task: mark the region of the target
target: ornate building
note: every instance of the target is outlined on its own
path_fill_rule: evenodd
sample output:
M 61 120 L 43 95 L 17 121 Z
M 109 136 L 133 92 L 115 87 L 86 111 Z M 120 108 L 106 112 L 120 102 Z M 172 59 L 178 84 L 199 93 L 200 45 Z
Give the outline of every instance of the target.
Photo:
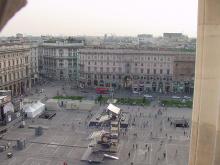
M 184 55 L 180 56 L 175 56 L 173 64 L 173 77 L 174 81 L 173 84 L 173 88 L 174 92 L 183 92 L 188 94 L 192 94 L 193 93 L 194 85 L 195 67 L 195 56 L 187 55 Z
M 13 91 L 12 92 L 12 96 L 16 96 L 22 94 L 24 94 L 27 90 L 31 88 L 30 73 L 30 47 L 26 45 L 18 44 L 6 44 L 4 45 L 0 45 L 0 89 L 9 90 Z
M 80 49 L 80 82 L 81 86 L 86 87 L 102 87 L 125 88 L 131 88 L 136 91 L 171 92 L 173 91 L 174 73 L 174 62 L 179 56 L 188 58 L 189 57 L 194 56 L 194 53 L 183 52 L 163 51 L 150 51 L 134 49 L 85 49 Z
M 57 41 L 53 42 L 46 42 L 40 45 L 39 48 L 39 69 L 40 75 L 42 78 L 46 78 L 52 80 L 58 80 L 74 82 L 77 86 L 79 75 L 79 58 L 80 58 L 78 49 L 83 46 L 83 43 L 73 43 L 66 41 L 62 42 L 58 42 Z

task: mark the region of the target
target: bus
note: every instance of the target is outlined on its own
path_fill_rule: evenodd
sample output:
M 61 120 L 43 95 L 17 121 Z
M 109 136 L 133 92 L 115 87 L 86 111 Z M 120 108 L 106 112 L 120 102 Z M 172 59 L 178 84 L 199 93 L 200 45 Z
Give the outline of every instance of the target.
M 109 94 L 109 89 L 107 88 L 96 88 L 96 94 Z

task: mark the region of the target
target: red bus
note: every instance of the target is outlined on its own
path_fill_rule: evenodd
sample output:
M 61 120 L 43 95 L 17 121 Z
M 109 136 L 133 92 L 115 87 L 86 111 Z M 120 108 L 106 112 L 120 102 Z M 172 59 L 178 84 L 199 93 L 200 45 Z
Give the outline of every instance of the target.
M 109 89 L 107 88 L 96 88 L 96 94 L 109 94 Z

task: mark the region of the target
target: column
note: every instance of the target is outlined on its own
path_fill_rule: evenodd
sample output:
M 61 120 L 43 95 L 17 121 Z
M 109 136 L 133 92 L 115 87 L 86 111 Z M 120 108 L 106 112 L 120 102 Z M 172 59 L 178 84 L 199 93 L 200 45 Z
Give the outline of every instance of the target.
M 192 121 L 192 127 L 189 158 L 189 165 L 220 165 L 220 98 L 220 33 L 220 0 L 199 0 L 198 11 L 197 53 L 196 60 L 195 85 L 194 99 Z
M 32 84 L 32 80 L 33 79 L 29 78 L 29 92 L 31 92 Z

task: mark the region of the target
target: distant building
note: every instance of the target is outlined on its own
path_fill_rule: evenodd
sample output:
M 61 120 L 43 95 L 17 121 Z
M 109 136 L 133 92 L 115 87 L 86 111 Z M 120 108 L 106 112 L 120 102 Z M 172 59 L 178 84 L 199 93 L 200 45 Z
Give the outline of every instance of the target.
M 29 89 L 31 88 L 30 73 L 30 47 L 26 45 L 20 44 L 3 44 L 5 45 L 0 45 L 0 89 L 7 90 L 11 90 L 12 92 L 12 96 L 17 96 L 23 94 Z
M 183 34 L 181 33 L 163 33 L 163 37 L 166 38 L 179 38 L 183 37 Z
M 19 33 L 17 33 L 16 36 L 16 38 L 23 38 L 23 34 Z
M 175 56 L 173 64 L 173 75 L 174 81 L 173 85 L 174 89 L 174 92 L 182 92 L 190 94 L 188 93 L 193 93 L 194 85 L 195 67 L 195 56 L 189 55 L 185 54 L 187 55 L 177 56 Z
M 172 92 L 174 89 L 174 62 L 177 56 L 181 56 L 186 57 L 195 56 L 195 54 L 186 52 L 166 51 L 152 51 L 133 49 L 90 49 L 80 49 L 80 85 L 83 87 L 93 87 L 124 88 L 130 88 L 136 91 L 168 92 Z
M 151 44 L 153 41 L 153 35 L 149 34 L 140 34 L 137 36 L 138 38 L 139 45 L 146 44 Z
M 39 46 L 39 69 L 40 77 L 43 78 L 47 78 L 53 80 L 72 81 L 76 84 L 78 83 L 79 73 L 79 60 L 80 56 L 79 55 L 79 51 L 78 51 L 80 47 L 84 46 L 84 42 L 82 41 L 70 40 L 50 40 L 45 42 Z
M 30 76 L 32 85 L 35 85 L 39 78 L 39 67 L 38 58 L 39 60 L 38 55 L 39 57 L 38 53 L 39 45 L 37 44 L 31 44 L 30 47 Z

